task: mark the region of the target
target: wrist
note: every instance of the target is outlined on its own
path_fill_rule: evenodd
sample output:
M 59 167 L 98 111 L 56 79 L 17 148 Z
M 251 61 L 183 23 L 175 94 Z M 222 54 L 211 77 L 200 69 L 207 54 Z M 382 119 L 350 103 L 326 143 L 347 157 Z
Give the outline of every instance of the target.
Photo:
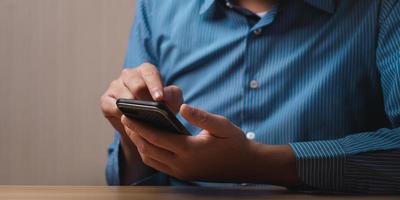
M 120 185 L 129 185 L 153 174 L 156 171 L 143 163 L 138 151 L 135 145 L 129 140 L 125 140 L 121 139 L 120 144 L 119 158 L 120 178 Z
M 265 183 L 284 186 L 295 186 L 300 183 L 300 179 L 298 176 L 296 166 L 296 158 L 294 153 L 290 145 L 274 145 L 262 144 L 254 143 L 253 148 L 255 153 L 255 157 L 254 168 L 256 172 L 254 177 L 256 182 Z

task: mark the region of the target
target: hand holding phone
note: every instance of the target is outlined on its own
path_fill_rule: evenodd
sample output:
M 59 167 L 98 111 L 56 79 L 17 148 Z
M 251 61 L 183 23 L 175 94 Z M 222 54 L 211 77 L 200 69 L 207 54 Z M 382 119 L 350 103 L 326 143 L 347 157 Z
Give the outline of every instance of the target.
M 121 163 L 121 173 L 125 175 L 121 177 L 121 184 L 129 184 L 149 175 L 148 166 L 141 164 L 141 159 L 137 152 L 136 148 L 132 148 L 132 143 L 131 139 L 125 132 L 124 126 L 121 122 L 121 114 L 116 104 L 117 99 L 121 98 L 130 99 L 152 100 L 157 101 L 162 101 L 175 113 L 179 112 L 180 107 L 183 101 L 182 93 L 181 89 L 177 86 L 172 85 L 166 86 L 163 85 L 162 79 L 157 67 L 149 63 L 143 63 L 143 64 L 134 68 L 127 68 L 123 70 L 118 78 L 112 81 L 108 88 L 101 97 L 100 105 L 103 115 L 118 132 L 123 139 L 121 143 L 121 149 L 125 156 L 124 157 Z M 137 169 L 136 172 L 140 171 L 144 173 L 132 173 L 132 168 Z M 161 91 L 162 95 L 156 95 Z

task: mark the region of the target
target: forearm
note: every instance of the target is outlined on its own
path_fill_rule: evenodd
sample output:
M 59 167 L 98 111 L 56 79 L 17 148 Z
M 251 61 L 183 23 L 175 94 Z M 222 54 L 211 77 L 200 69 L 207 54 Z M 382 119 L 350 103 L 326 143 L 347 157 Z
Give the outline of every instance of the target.
M 152 175 L 156 171 L 143 163 L 141 158 L 134 144 L 126 137 L 122 135 L 120 145 L 120 153 L 119 157 L 120 161 L 120 185 L 130 185 L 147 177 Z

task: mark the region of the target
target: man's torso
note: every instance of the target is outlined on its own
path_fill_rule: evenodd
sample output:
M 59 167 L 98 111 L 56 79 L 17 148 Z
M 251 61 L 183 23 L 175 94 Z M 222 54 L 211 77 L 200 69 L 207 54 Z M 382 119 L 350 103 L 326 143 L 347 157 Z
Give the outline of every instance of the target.
M 279 144 L 292 142 L 340 138 L 348 134 L 373 130 L 388 126 L 389 122 L 385 114 L 378 70 L 376 66 L 376 52 L 380 1 L 281 1 L 280 5 L 260 19 L 240 13 L 218 1 L 207 5 L 208 1 L 165 0 L 161 1 L 147 1 L 148 23 L 151 33 L 150 47 L 155 55 L 159 69 L 166 85 L 175 84 L 182 88 L 186 103 L 227 117 L 246 132 L 250 138 L 261 143 Z M 185 122 L 184 123 L 193 134 L 198 133 L 198 129 Z

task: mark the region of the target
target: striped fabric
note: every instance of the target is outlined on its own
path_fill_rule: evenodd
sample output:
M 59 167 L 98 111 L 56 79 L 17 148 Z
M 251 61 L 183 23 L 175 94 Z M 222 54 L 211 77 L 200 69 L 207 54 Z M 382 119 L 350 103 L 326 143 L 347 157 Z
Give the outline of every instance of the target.
M 186 103 L 227 117 L 244 131 L 250 139 L 260 143 L 273 144 L 290 144 L 296 154 L 298 172 L 306 186 L 319 191 L 377 193 L 400 192 L 400 2 L 396 0 L 348 0 L 344 1 L 326 0 L 283 0 L 261 19 L 253 13 L 220 0 L 140 0 L 137 4 L 137 15 L 130 37 L 125 66 L 134 67 L 144 62 L 150 62 L 158 66 L 166 85 L 175 84 L 182 88 Z M 107 177 L 109 184 L 119 184 L 119 168 L 118 164 L 119 134 L 110 147 Z M 209 185 L 215 183 L 194 183 L 180 182 L 163 174 L 145 179 L 145 184 L 184 184 Z M 180 117 L 188 129 L 195 135 L 200 130 L 189 124 Z

